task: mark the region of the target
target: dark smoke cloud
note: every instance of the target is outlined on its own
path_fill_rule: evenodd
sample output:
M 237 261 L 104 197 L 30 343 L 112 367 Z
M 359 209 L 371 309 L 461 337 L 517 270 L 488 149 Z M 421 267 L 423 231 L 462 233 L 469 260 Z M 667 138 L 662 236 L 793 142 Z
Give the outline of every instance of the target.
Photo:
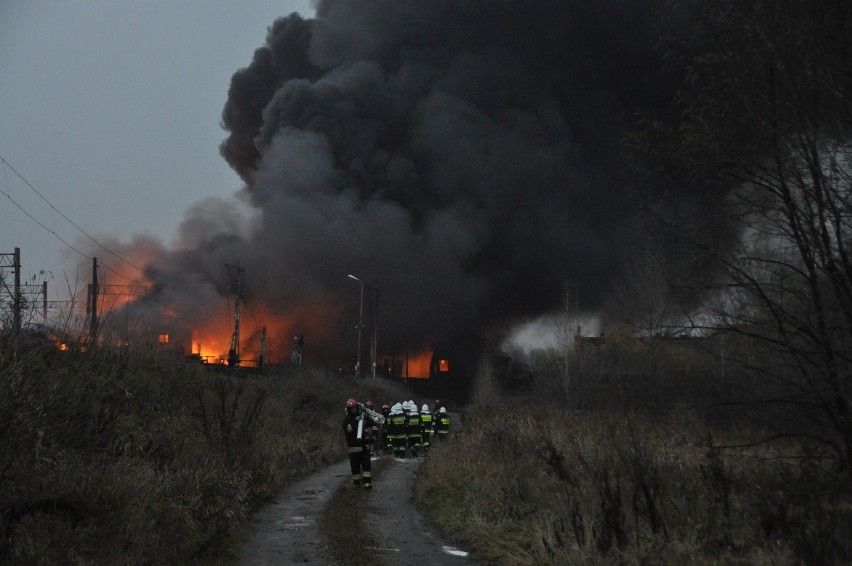
M 223 226 L 215 206 L 195 208 L 180 230 L 191 245 L 163 261 L 173 268 L 221 281 L 221 265 L 239 260 L 246 269 L 251 300 L 296 317 L 292 330 L 309 329 L 314 350 L 332 354 L 351 347 L 341 342 L 341 325 L 346 325 L 357 302 L 357 285 L 345 276 L 353 272 L 381 291 L 383 346 L 390 350 L 408 345 L 456 346 L 559 306 L 563 281 L 578 281 L 587 307 L 599 305 L 622 261 L 627 241 L 635 236 L 638 210 L 619 151 L 619 139 L 638 111 L 659 111 L 669 106 L 675 82 L 662 75 L 651 2 L 617 1 L 332 0 L 319 2 L 315 19 L 294 14 L 276 21 L 248 67 L 235 72 L 222 118 L 229 135 L 220 148 L 222 155 L 246 182 L 246 195 L 257 214 L 248 234 Z

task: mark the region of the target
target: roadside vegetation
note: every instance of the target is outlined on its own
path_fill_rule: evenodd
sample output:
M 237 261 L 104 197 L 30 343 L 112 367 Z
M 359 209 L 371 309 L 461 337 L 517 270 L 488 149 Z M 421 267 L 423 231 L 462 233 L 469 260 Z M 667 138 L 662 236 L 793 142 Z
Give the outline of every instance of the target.
M 580 296 L 581 284 L 566 281 L 564 315 L 554 323 L 554 347 L 513 356 L 483 356 L 467 404 L 449 439 L 433 448 L 420 470 L 414 491 L 417 503 L 446 536 L 488 564 L 846 564 L 852 562 L 852 141 L 852 4 L 848 0 L 708 2 L 673 0 L 658 33 L 668 44 L 669 60 L 686 66 L 686 80 L 668 116 L 642 116 L 639 130 L 626 135 L 626 149 L 638 166 L 631 183 L 644 199 L 646 228 L 624 256 L 630 258 L 594 316 L 604 334 L 588 336 L 590 299 Z M 338 422 L 345 398 L 401 399 L 410 395 L 380 380 L 358 383 L 308 370 L 264 376 L 214 372 L 155 352 L 59 352 L 53 344 L 18 343 L 10 356 L 11 337 L 0 337 L 0 563 L 44 563 L 220 563 L 229 562 L 252 512 L 289 482 L 345 456 Z M 671 193 L 711 202 L 672 209 L 666 202 Z M 345 509 L 359 494 L 341 490 L 334 503 Z M 582 265 L 564 267 L 582 281 Z
M 484 363 L 478 380 L 486 382 L 475 402 L 464 410 L 462 422 L 447 442 L 436 445 L 417 476 L 415 501 L 445 536 L 486 564 L 783 564 L 842 564 L 852 559 L 852 498 L 848 474 L 831 451 L 809 437 L 779 437 L 762 425 L 764 418 L 750 419 L 742 407 L 680 407 L 670 411 L 649 410 L 644 400 L 658 392 L 664 399 L 671 386 L 668 379 L 609 375 L 608 396 L 595 373 L 576 375 L 573 394 L 599 400 L 581 409 L 550 387 L 558 378 L 542 369 L 524 391 L 509 390 L 490 364 Z M 698 374 L 684 372 L 681 379 L 698 378 Z
M 231 563 L 252 513 L 290 482 L 346 456 L 338 417 L 348 395 L 361 399 L 404 396 L 385 381 L 363 387 L 353 381 L 306 369 L 287 375 L 258 375 L 223 373 L 158 352 L 124 352 L 104 350 L 86 353 L 58 351 L 52 343 L 4 356 L 0 365 L 0 563 L 121 563 L 134 564 L 199 563 Z
M 848 564 L 852 559 L 852 370 L 852 75 L 850 71 L 852 4 L 842 1 L 769 0 L 714 3 L 674 0 L 659 29 L 671 60 L 686 64 L 686 78 L 670 116 L 643 116 L 640 129 L 627 137 L 630 153 L 648 178 L 636 177 L 651 230 L 637 239 L 621 278 L 608 291 L 609 304 L 596 314 L 603 336 L 573 336 L 588 326 L 578 285 L 566 282 L 565 318 L 556 325 L 561 334 L 552 349 L 528 361 L 533 371 L 522 372 L 505 361 L 481 363 L 474 404 L 465 410 L 462 430 L 431 454 L 417 483 L 417 500 L 445 533 L 487 562 L 497 564 L 646 563 Z M 689 205 L 672 211 L 665 194 L 692 194 L 709 202 L 711 213 L 699 215 Z M 647 181 L 667 188 L 656 202 L 640 186 Z

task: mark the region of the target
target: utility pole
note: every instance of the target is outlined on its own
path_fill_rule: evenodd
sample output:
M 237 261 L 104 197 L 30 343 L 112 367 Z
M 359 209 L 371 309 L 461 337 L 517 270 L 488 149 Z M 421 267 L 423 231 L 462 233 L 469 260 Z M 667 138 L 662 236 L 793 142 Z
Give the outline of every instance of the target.
M 239 354 L 240 326 L 240 310 L 241 288 L 241 275 L 244 270 L 237 265 L 236 268 L 235 302 L 234 328 L 228 354 L 228 366 L 237 366 L 240 362 Z M 229 282 L 230 280 L 230 266 L 227 266 L 229 271 Z
M 22 308 L 21 285 L 21 265 L 20 248 L 15 247 L 13 257 L 14 279 L 13 317 L 13 336 L 15 340 L 20 335 L 22 323 L 22 318 L 21 314 Z
M 262 329 L 260 347 L 260 351 L 258 361 L 258 368 L 261 372 L 264 368 L 264 363 L 266 347 L 267 327 L 263 325 Z
M 359 318 L 358 323 L 357 354 L 357 359 L 355 369 L 355 376 L 356 378 L 360 377 L 361 363 L 361 339 L 363 323 L 363 313 L 364 291 L 364 282 L 353 275 L 349 274 L 348 277 L 359 282 L 360 286 Z
M 98 280 L 97 257 L 93 257 L 93 265 L 91 291 L 91 308 L 90 331 L 90 347 L 95 347 L 97 343 L 98 327 L 98 295 L 99 295 Z
M 299 334 L 294 337 L 293 346 L 291 356 L 291 366 L 295 366 L 297 367 L 301 366 L 302 355 L 302 351 L 304 343 L 304 334 Z
M 12 267 L 14 272 L 14 287 L 11 291 L 6 284 L 5 279 L 0 278 L 0 282 L 5 289 L 11 294 L 12 301 L 13 325 L 12 329 L 13 335 L 13 340 L 17 338 L 21 330 L 21 319 L 22 303 L 20 277 L 21 266 L 20 253 L 20 248 L 15 247 L 13 253 L 6 253 L 0 254 L 0 268 L 5 267 Z
M 13 288 L 7 287 L 5 279 L 0 278 L 0 284 L 12 300 L 11 304 L 4 300 L 0 302 L 0 307 L 12 306 L 13 331 L 19 333 L 23 324 L 23 313 L 25 304 L 35 304 L 35 299 L 30 300 L 24 296 L 41 294 L 42 308 L 42 316 L 47 323 L 47 309 L 57 309 L 72 305 L 75 301 L 47 301 L 47 281 L 43 281 L 41 285 L 37 285 L 26 283 L 21 283 L 21 248 L 15 248 L 15 252 L 8 254 L 0 254 L 0 268 L 11 267 L 15 271 Z M 38 288 L 39 292 L 33 291 L 34 287 Z M 87 306 L 86 314 L 90 313 Z

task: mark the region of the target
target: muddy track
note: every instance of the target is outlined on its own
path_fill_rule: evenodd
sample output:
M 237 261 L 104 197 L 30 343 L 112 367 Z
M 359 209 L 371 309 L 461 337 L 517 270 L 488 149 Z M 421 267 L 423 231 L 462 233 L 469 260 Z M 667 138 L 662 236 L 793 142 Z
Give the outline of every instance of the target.
M 343 462 L 326 468 L 291 486 L 255 517 L 253 534 L 243 548 L 240 560 L 241 565 L 288 564 L 335 564 L 328 557 L 326 538 L 318 525 L 324 507 L 342 485 L 349 480 L 348 462 Z M 375 480 L 373 489 L 367 493 L 367 527 L 380 544 L 362 550 L 373 553 L 378 558 L 383 557 L 388 564 L 406 565 L 441 564 L 473 564 L 464 552 L 449 545 L 432 532 L 428 523 L 415 507 L 412 498 L 412 487 L 420 460 L 401 460 L 388 456 L 381 456 L 389 460 Z

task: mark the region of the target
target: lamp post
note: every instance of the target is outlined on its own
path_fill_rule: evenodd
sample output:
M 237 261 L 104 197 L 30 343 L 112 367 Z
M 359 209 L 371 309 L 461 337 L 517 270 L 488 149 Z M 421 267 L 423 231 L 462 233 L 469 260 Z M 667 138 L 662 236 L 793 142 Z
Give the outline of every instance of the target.
M 363 310 L 364 288 L 364 282 L 360 279 L 348 273 L 348 277 L 359 282 L 360 286 L 360 294 L 359 313 L 358 330 L 357 357 L 355 369 L 355 376 L 356 378 L 360 377 L 361 361 L 361 338 L 363 322 Z
M 372 358 L 373 368 L 373 377 L 376 377 L 376 356 L 378 353 L 379 327 L 379 291 L 377 288 L 367 285 L 367 290 L 376 294 L 376 298 L 374 300 L 371 292 L 370 297 L 370 324 L 373 328 L 373 338 L 370 345 L 370 357 Z
M 372 377 L 375 378 L 376 376 L 377 338 L 378 318 L 379 296 L 379 292 L 378 288 L 375 288 L 375 301 L 373 305 L 373 314 L 372 318 L 373 328 L 372 361 Z

